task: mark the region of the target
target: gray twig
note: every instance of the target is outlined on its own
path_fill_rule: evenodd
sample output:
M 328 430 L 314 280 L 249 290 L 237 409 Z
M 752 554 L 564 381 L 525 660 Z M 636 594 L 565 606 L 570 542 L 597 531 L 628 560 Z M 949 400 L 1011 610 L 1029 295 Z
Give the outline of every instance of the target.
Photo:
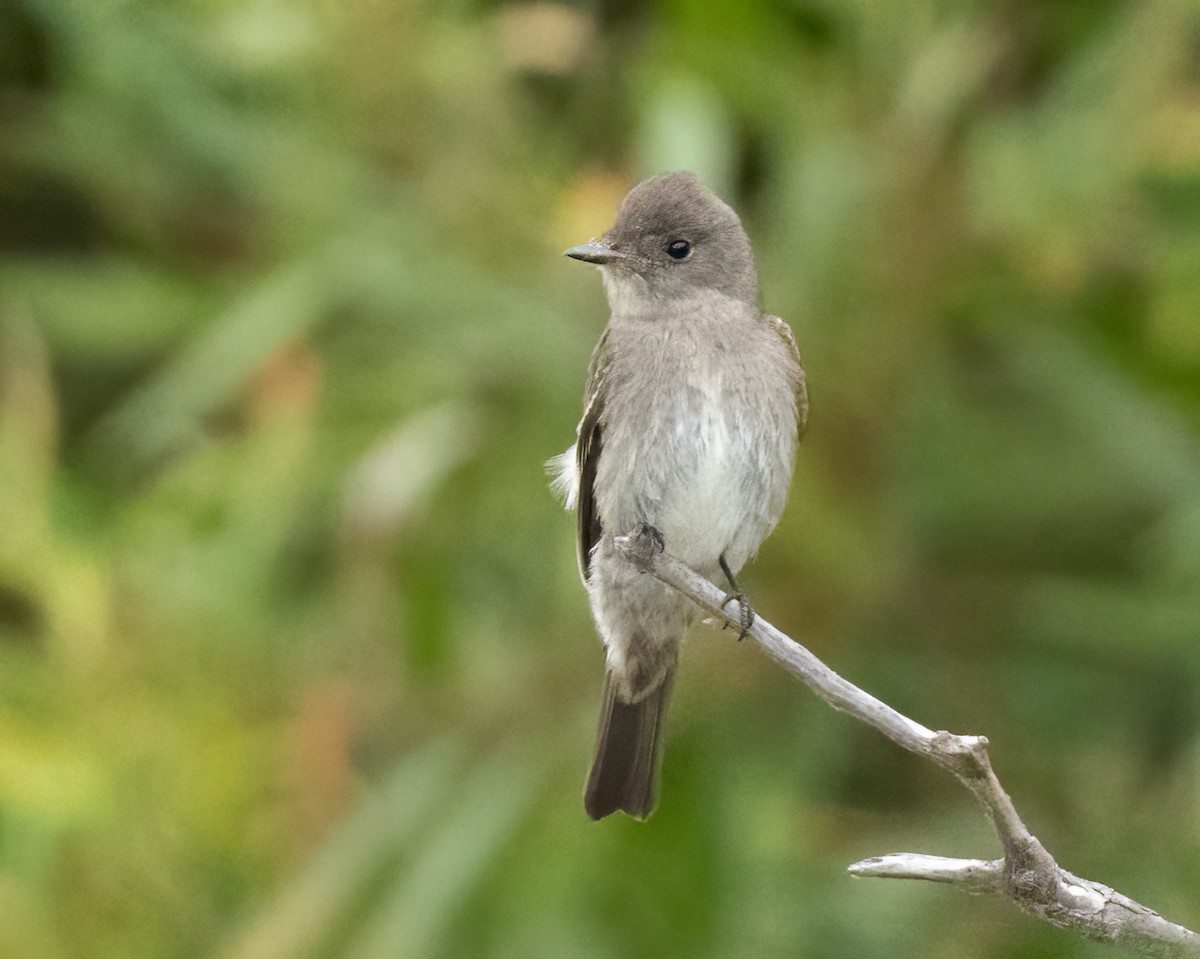
M 797 676 L 828 704 L 870 725 L 901 746 L 947 768 L 975 795 L 987 812 L 1002 843 L 1005 857 L 992 861 L 948 858 L 906 853 L 870 858 L 849 866 L 850 874 L 859 877 L 920 879 L 953 884 L 969 892 L 1006 896 L 1023 910 L 1053 925 L 1073 929 L 1085 937 L 1112 942 L 1143 954 L 1166 957 L 1200 957 L 1200 936 L 1104 885 L 1074 876 L 1062 868 L 1026 827 L 991 767 L 985 737 L 934 731 L 909 718 L 841 677 L 805 648 L 756 615 L 748 634 L 776 661 Z M 663 550 L 657 540 L 644 532 L 616 539 L 616 546 L 630 562 L 690 598 L 702 609 L 732 626 L 740 626 L 742 614 L 736 599 L 722 607 L 725 593 Z

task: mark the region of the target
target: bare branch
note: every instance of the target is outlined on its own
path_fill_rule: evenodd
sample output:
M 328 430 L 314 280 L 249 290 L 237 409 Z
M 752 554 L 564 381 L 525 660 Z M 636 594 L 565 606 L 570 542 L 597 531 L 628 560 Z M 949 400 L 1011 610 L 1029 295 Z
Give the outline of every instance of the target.
M 848 868 L 852 876 L 862 877 L 919 879 L 957 885 L 972 893 L 1003 893 L 1004 860 L 990 860 L 956 859 L 920 854 L 900 853 L 859 861 Z
M 1088 938 L 1113 942 L 1143 954 L 1166 957 L 1200 957 L 1200 936 L 1104 885 L 1079 878 L 1062 869 L 1022 821 L 991 767 L 986 738 L 930 730 L 842 678 L 807 650 L 757 615 L 748 633 L 772 658 L 798 677 L 828 704 L 874 727 L 902 747 L 926 757 L 952 772 L 981 801 L 1002 843 L 1005 857 L 993 861 L 958 859 L 903 853 L 865 860 L 849 867 L 852 876 L 919 879 L 953 884 L 969 892 L 1003 895 L 1023 910 L 1054 925 L 1073 929 Z M 640 569 L 678 590 L 704 610 L 733 627 L 739 626 L 741 611 L 735 599 L 722 608 L 724 593 L 696 572 L 664 552 L 653 536 L 645 532 L 615 539 L 618 550 Z

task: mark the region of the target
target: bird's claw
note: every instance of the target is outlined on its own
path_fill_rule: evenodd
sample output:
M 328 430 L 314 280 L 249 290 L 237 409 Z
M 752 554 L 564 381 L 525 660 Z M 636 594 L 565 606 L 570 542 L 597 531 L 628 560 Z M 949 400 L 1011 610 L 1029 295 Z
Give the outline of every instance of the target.
M 748 635 L 756 617 L 756 613 L 750 603 L 747 594 L 743 592 L 731 592 L 726 594 L 721 603 L 722 611 L 731 602 L 736 600 L 739 605 L 739 631 L 738 642 L 742 641 Z M 727 617 L 723 629 L 729 628 L 731 622 Z
M 663 535 L 657 528 L 645 523 L 640 523 L 634 531 L 633 536 L 634 539 L 648 538 L 653 544 L 655 551 L 659 553 L 663 552 L 665 548 L 665 543 Z
M 739 603 L 740 621 L 739 643 L 747 636 L 754 622 L 755 614 L 748 597 L 739 584 L 723 553 L 718 557 L 719 565 L 731 588 L 730 592 L 726 593 L 721 605 L 722 612 L 727 604 L 736 599 Z M 730 627 L 728 617 L 722 629 Z

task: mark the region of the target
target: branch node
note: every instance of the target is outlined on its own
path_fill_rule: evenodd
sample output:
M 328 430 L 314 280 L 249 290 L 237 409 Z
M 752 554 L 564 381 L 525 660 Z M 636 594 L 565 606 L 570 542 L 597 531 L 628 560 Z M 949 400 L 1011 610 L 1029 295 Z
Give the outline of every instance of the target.
M 1056 862 L 1036 837 L 1031 835 L 1013 841 L 1007 850 L 1004 861 L 1006 881 L 1013 898 L 1019 901 L 1048 905 L 1057 899 L 1059 870 Z
M 990 763 L 987 753 L 988 740 L 982 736 L 962 736 L 941 729 L 935 735 L 931 744 L 934 755 L 942 765 L 961 778 L 968 780 L 977 780 L 985 778 L 990 767 Z

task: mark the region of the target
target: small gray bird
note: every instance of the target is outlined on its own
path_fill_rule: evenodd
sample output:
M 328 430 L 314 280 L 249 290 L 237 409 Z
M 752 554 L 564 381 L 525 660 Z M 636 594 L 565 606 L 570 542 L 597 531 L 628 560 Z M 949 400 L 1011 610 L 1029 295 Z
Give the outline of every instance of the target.
M 734 578 L 777 524 L 787 497 L 798 439 L 808 417 L 805 378 L 791 330 L 781 319 L 759 312 L 757 276 L 750 243 L 735 212 L 687 172 L 661 174 L 636 186 L 622 201 L 614 227 L 598 240 L 566 250 L 567 257 L 599 265 L 612 316 L 591 357 L 576 445 L 550 461 L 555 486 L 578 513 L 578 560 L 593 614 L 607 653 L 607 675 L 595 756 L 586 788 L 584 809 L 597 820 L 619 809 L 639 820 L 649 816 L 655 807 L 663 721 L 682 636 L 700 611 L 693 603 L 649 575 L 643 575 L 614 551 L 613 538 L 649 526 L 670 553 L 711 580 L 723 574 L 745 610 L 750 608 Z

